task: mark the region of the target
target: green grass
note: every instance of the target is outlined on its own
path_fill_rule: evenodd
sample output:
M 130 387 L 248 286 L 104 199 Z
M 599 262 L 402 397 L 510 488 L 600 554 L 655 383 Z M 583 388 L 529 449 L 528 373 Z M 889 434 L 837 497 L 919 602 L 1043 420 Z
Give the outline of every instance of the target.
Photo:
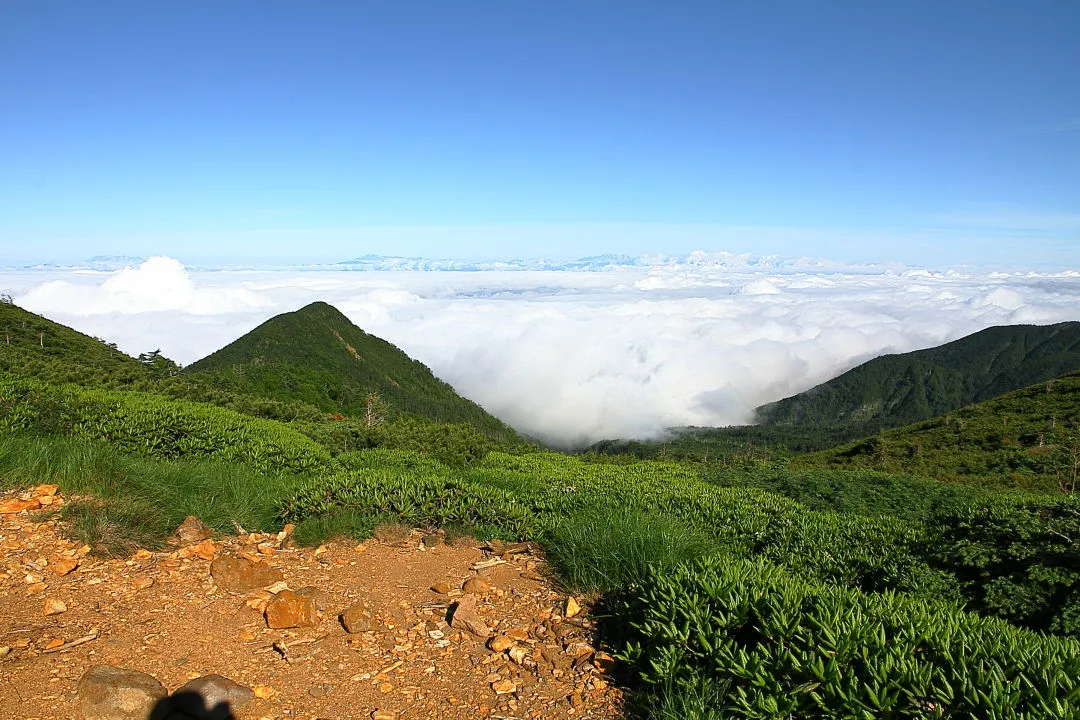
M 672 518 L 625 509 L 598 517 L 590 513 L 582 513 L 570 518 L 552 531 L 545 542 L 548 560 L 565 585 L 575 591 L 606 592 L 642 582 L 651 566 L 668 567 L 717 551 L 720 545 L 712 536 L 699 529 L 692 528 Z
M 124 555 L 139 547 L 160 547 L 186 515 L 196 515 L 215 530 L 232 533 L 234 520 L 248 530 L 269 530 L 275 528 L 277 504 L 298 486 L 298 477 L 287 474 L 259 474 L 244 466 L 208 461 L 162 461 L 128 456 L 105 443 L 65 438 L 14 434 L 0 437 L 0 487 L 10 489 L 45 483 L 58 484 L 66 494 L 84 495 L 93 498 L 69 505 L 64 514 L 76 534 L 103 554 Z

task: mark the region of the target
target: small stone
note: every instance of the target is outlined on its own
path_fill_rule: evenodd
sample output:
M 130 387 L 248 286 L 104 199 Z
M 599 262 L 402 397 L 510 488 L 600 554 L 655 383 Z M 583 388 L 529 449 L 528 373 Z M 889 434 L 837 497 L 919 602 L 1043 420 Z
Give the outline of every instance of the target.
M 269 699 L 274 695 L 275 691 L 270 687 L 263 685 L 258 685 L 253 688 L 253 693 L 256 698 L 263 699 Z
M 219 556 L 210 564 L 210 573 L 218 587 L 230 592 L 243 592 L 268 586 L 283 579 L 282 571 L 261 562 L 257 563 L 244 558 L 225 556 Z
M 49 569 L 58 576 L 64 576 L 70 573 L 79 566 L 79 561 L 71 558 L 58 558 L 49 564 Z
M 512 661 L 519 665 L 523 665 L 530 652 L 520 645 L 515 645 L 508 650 L 508 654 Z
M 153 557 L 153 553 L 145 548 L 141 548 L 134 554 L 134 558 L 140 560 L 148 560 Z
M 390 710 L 378 709 L 372 712 L 371 717 L 372 720 L 397 720 L 397 713 Z
M 0 514 L 16 514 L 26 511 L 37 510 L 41 508 L 41 501 L 35 498 L 24 500 L 17 498 L 13 498 L 0 503 Z
M 144 720 L 149 717 L 157 703 L 167 696 L 166 689 L 153 677 L 147 674 L 114 666 L 100 665 L 88 669 L 79 680 L 76 694 L 84 720 Z
M 133 586 L 136 591 L 141 591 L 153 586 L 155 582 L 153 578 L 147 577 L 140 577 L 133 582 Z
M 212 530 L 199 519 L 195 516 L 188 516 L 178 527 L 175 534 L 175 537 L 181 545 L 191 545 L 202 542 L 212 536 Z
M 0 646 L 0 659 L 4 658 L 12 652 L 11 646 Z
M 442 538 L 437 534 L 432 533 L 424 536 L 422 541 L 424 546 L 428 548 L 432 548 L 437 546 L 442 543 Z
M 521 642 L 526 642 L 529 638 L 529 633 L 523 629 L 517 628 L 512 628 L 505 631 L 506 635 L 516 641 Z
M 465 580 L 462 586 L 462 590 L 467 593 L 474 594 L 485 594 L 491 590 L 490 584 L 482 578 L 473 576 Z
M 602 651 L 597 651 L 593 654 L 592 661 L 593 665 L 602 673 L 609 674 L 614 671 L 616 664 L 616 660 L 609 653 Z
M 573 642 L 566 645 L 565 649 L 565 653 L 571 657 L 576 658 L 588 655 L 594 652 L 594 648 L 586 642 Z
M 383 681 L 378 685 L 378 689 L 380 693 L 387 694 L 393 692 L 394 688 L 393 683 L 387 681 Z
M 265 611 L 267 626 L 276 629 L 312 626 L 317 625 L 317 612 L 313 598 L 298 595 L 290 590 L 284 590 L 274 595 L 267 604 Z
M 490 639 L 487 646 L 494 652 L 503 652 L 514 646 L 514 640 L 509 637 L 505 634 L 501 634 Z
M 46 644 L 45 649 L 50 650 L 59 647 L 63 645 L 65 641 L 60 638 L 56 638 L 51 640 Z
M 449 583 L 445 582 L 438 582 L 431 586 L 430 590 L 436 593 L 444 595 L 448 594 L 450 591 Z
M 573 596 L 568 596 L 565 603 L 563 616 L 570 619 L 580 613 L 581 609 L 580 605 Z
M 469 632 L 480 637 L 491 637 L 491 630 L 478 614 L 475 595 L 465 595 L 454 605 L 450 622 L 451 627 Z
M 253 690 L 219 674 L 209 674 L 191 680 L 175 691 L 169 701 L 171 711 L 182 713 L 204 720 L 231 720 L 235 717 L 232 711 L 250 702 L 254 696 Z
M 51 616 L 60 614 L 66 612 L 68 608 L 64 602 L 57 598 L 47 598 L 43 604 L 43 614 L 47 616 Z
M 341 622 L 346 631 L 350 634 L 376 630 L 377 624 L 372 614 L 365 603 L 359 601 L 343 611 L 340 617 Z
M 37 496 L 51 497 L 56 495 L 59 489 L 57 485 L 53 484 L 43 484 L 33 488 L 33 494 Z
M 504 679 L 492 683 L 491 687 L 497 695 L 509 694 L 515 692 L 517 688 L 514 682 L 508 679 Z
M 207 539 L 194 545 L 192 549 L 195 555 L 206 560 L 213 560 L 217 553 L 219 548 L 212 540 Z

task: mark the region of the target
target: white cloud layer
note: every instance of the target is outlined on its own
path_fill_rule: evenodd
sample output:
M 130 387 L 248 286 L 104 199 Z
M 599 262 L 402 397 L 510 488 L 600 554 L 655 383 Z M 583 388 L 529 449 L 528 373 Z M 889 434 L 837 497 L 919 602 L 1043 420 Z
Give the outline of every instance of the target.
M 24 307 L 113 343 L 133 354 L 157 348 L 184 365 L 210 353 L 272 316 L 320 299 L 336 306 L 363 329 L 395 343 L 461 392 L 516 428 L 549 441 L 569 445 L 616 437 L 650 437 L 678 425 L 723 425 L 749 422 L 754 407 L 804 390 L 874 356 L 934 346 L 994 325 L 1080 320 L 1080 272 L 991 272 L 853 267 L 757 267 L 705 262 L 699 255 L 692 262 L 599 271 L 367 272 L 323 271 L 189 271 L 171 258 L 157 258 L 114 272 L 54 269 L 0 271 L 0 284 Z

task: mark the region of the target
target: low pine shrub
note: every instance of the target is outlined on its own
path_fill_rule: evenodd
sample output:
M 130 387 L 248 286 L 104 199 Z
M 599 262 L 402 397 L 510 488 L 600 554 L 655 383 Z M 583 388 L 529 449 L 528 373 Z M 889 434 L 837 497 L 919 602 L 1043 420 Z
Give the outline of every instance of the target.
M 56 387 L 26 379 L 0 377 L 0 429 L 71 435 L 87 439 L 106 441 L 126 453 L 166 460 L 210 458 L 244 464 L 259 472 L 309 472 L 329 469 L 332 464 L 329 452 L 325 448 L 281 423 L 259 419 L 205 404 L 167 400 L 159 396 L 135 392 L 95 390 L 69 385 Z
M 1080 498 L 1073 496 L 1002 497 L 989 503 L 968 506 L 962 510 L 942 513 L 936 519 L 941 539 L 928 549 L 933 562 L 957 577 L 970 608 L 1030 628 L 1080 637 Z
M 947 605 L 893 593 L 865 594 L 854 589 L 805 581 L 763 561 L 736 561 L 714 556 L 671 568 L 654 568 L 641 588 L 634 588 L 622 598 L 620 616 L 632 619 L 621 655 L 657 709 L 698 706 L 690 717 L 765 718 L 1067 718 L 1080 716 L 1080 642 L 1030 632 Z M 671 696 L 684 696 L 694 702 L 680 703 Z

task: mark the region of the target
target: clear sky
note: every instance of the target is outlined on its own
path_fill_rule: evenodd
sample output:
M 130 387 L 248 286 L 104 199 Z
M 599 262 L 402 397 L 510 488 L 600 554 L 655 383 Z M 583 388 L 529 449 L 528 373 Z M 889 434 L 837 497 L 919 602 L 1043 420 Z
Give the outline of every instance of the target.
M 342 260 L 369 253 L 471 258 L 686 252 L 693 249 L 830 257 L 836 260 L 1080 265 L 1080 1 L 886 0 L 731 2 L 492 0 L 110 2 L 0 2 L 0 263 L 74 261 L 101 254 L 168 254 L 188 262 Z

